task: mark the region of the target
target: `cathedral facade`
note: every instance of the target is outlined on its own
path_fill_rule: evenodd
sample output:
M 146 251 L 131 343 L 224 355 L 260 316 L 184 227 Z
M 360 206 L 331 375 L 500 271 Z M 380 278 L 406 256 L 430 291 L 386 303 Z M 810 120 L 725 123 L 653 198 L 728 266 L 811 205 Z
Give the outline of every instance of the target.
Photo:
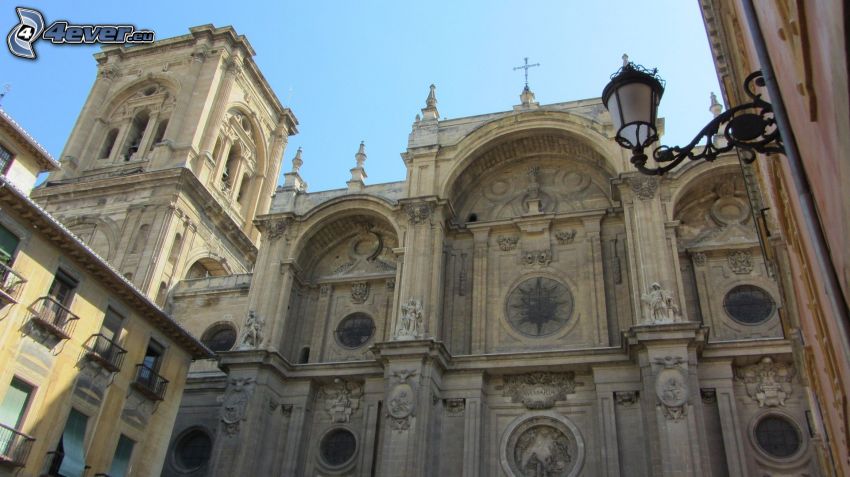
M 688 164 L 660 179 L 637 174 L 616 142 L 609 117 L 598 98 L 540 106 L 526 87 L 513 110 L 457 119 L 440 119 L 434 86 L 413 125 L 403 157 L 407 172 L 404 181 L 366 185 L 367 147 L 357 147 L 346 189 L 310 192 L 298 172 L 306 156 L 297 151 L 282 186 L 274 188 L 287 136 L 297 133 L 295 116 L 279 102 L 252 61 L 250 44 L 230 28 L 194 27 L 188 35 L 126 50 L 108 49 L 98 55 L 100 73 L 62 158 L 63 169 L 32 195 L 219 355 L 217 360 L 194 362 L 161 474 L 165 476 L 300 475 L 623 476 L 819 475 L 823 449 L 804 369 L 795 362 L 789 313 L 772 264 L 765 261 L 751 213 L 748 184 L 734 155 L 706 164 Z

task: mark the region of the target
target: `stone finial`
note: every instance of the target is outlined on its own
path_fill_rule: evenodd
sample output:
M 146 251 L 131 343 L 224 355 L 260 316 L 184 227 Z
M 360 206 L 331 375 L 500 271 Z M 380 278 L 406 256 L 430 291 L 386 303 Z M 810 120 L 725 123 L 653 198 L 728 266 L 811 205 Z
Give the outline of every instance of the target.
M 350 169 L 351 174 L 351 178 L 347 183 L 349 191 L 360 191 L 364 186 L 364 180 L 367 176 L 364 166 L 367 156 L 365 152 L 365 142 L 361 140 L 358 151 L 355 155 L 356 167 Z
M 303 164 L 302 155 L 302 149 L 300 146 L 297 150 L 296 154 L 292 161 L 292 173 L 299 173 L 300 168 Z
M 712 114 L 716 117 L 720 115 L 722 110 L 722 105 L 718 101 L 716 96 L 714 92 L 711 92 L 710 97 L 711 104 L 709 109 Z
M 628 66 L 629 62 L 629 58 L 628 54 L 624 53 L 622 56 L 622 66 Z
M 521 101 L 521 105 L 525 107 L 531 107 L 537 105 L 534 94 L 526 84 L 520 96 Z
M 436 86 L 433 84 L 431 84 L 429 93 L 426 99 L 426 107 L 421 110 L 424 120 L 435 120 L 439 118 L 439 114 L 437 109 Z
M 365 145 L 364 141 L 361 141 L 358 151 L 355 156 L 356 162 L 358 168 L 362 168 L 364 164 L 367 157 L 365 150 Z
M 435 93 L 436 87 L 433 83 L 430 86 L 429 94 L 426 100 L 426 107 L 431 108 L 436 107 L 437 101 Z

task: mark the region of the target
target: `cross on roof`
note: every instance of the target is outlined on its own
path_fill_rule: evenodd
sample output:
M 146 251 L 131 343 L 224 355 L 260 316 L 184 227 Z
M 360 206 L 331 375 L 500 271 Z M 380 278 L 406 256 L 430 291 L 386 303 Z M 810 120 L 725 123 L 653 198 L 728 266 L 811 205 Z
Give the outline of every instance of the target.
M 514 71 L 522 69 L 524 70 L 525 82 L 525 88 L 528 89 L 528 70 L 533 67 L 537 67 L 541 65 L 539 63 L 531 64 L 528 63 L 528 57 L 524 57 L 524 65 L 512 68 Z

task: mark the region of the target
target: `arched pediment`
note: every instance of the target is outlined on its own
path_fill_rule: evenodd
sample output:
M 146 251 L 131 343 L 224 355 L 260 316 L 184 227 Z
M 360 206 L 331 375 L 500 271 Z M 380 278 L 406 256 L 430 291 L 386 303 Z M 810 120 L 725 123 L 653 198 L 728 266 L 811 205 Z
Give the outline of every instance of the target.
M 537 129 L 509 135 L 480 148 L 474 158 L 456 179 L 449 191 L 449 197 L 463 222 L 472 216 L 477 220 L 497 220 L 521 216 L 529 213 L 529 200 L 540 200 L 539 211 L 547 213 L 565 213 L 604 208 L 611 206 L 609 180 L 614 174 L 605 158 L 589 145 L 557 130 Z
M 350 210 L 345 214 L 334 214 L 326 219 L 317 222 L 304 233 L 300 234 L 302 238 L 297 255 L 296 262 L 307 278 L 312 280 L 325 279 L 343 279 L 351 277 L 395 273 L 397 259 L 391 250 L 399 246 L 399 240 L 394 227 L 387 219 L 367 210 Z
M 622 154 L 614 141 L 603 134 L 604 126 L 587 118 L 560 111 L 534 111 L 507 116 L 485 124 L 470 133 L 453 148 L 453 157 L 440 191 L 440 197 L 451 198 L 464 184 L 458 182 L 461 176 L 485 170 L 514 157 L 518 147 L 527 149 L 527 153 L 554 153 L 582 158 L 587 161 L 598 164 L 611 177 L 620 171 L 619 158 Z

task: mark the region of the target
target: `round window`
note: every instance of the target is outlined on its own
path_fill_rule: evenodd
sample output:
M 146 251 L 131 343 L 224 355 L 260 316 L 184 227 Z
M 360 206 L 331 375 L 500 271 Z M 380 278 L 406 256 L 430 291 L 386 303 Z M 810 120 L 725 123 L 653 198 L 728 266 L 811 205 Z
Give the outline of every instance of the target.
M 756 440 L 760 448 L 766 453 L 771 456 L 779 458 L 787 458 L 797 453 L 801 446 L 801 437 L 795 425 L 785 418 L 777 415 L 770 415 L 760 420 L 755 428 L 755 434 Z
M 354 457 L 356 450 L 356 440 L 353 434 L 346 429 L 338 428 L 327 433 L 322 440 L 320 446 L 321 459 L 328 465 L 334 467 L 338 467 L 347 463 Z
M 337 327 L 336 334 L 338 342 L 343 346 L 347 348 L 358 348 L 365 344 L 373 335 L 375 328 L 374 323 L 371 317 L 364 313 L 354 313 L 344 318 Z
M 506 313 L 508 321 L 513 328 L 519 332 L 529 336 L 538 337 L 551 334 L 561 329 L 571 317 L 574 305 L 573 297 L 569 289 L 563 284 L 555 280 L 543 277 L 535 277 L 522 282 L 507 296 Z
M 761 324 L 770 318 L 773 313 L 775 308 L 775 304 L 770 294 L 761 288 L 751 285 L 740 285 L 733 288 L 726 294 L 723 304 L 726 313 L 735 320 L 741 323 L 750 325 Z
M 235 344 L 237 335 L 236 330 L 232 325 L 226 324 L 219 324 L 211 327 L 205 332 L 201 340 L 204 345 L 214 352 L 229 351 Z
M 195 470 L 200 468 L 207 463 L 210 457 L 212 448 L 212 441 L 208 434 L 198 428 L 185 434 L 178 442 L 175 449 L 175 455 L 177 464 L 182 468 L 186 470 Z

